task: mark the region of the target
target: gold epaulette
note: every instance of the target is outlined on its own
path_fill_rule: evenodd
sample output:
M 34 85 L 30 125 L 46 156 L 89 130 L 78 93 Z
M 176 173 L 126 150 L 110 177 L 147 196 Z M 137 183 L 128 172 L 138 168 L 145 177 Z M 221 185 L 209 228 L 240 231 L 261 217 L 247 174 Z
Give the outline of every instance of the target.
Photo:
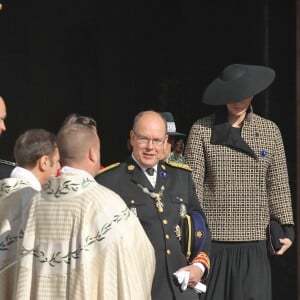
M 14 167 L 16 166 L 16 163 L 9 161 L 1 159 L 0 160 L 0 164 L 3 164 Z
M 120 165 L 120 162 L 116 162 L 118 163 L 114 163 L 105 167 L 101 169 L 100 169 L 98 174 L 101 174 L 105 172 L 114 168 L 115 168 Z
M 188 164 L 172 161 L 166 161 L 166 164 L 171 165 L 169 166 L 180 168 L 185 170 L 192 171 L 192 169 Z

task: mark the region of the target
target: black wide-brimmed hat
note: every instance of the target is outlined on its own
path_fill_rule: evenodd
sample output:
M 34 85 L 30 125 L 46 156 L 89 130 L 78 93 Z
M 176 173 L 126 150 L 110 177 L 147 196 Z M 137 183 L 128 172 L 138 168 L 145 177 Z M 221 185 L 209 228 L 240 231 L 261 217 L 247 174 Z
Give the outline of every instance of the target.
M 172 113 L 170 112 L 162 112 L 161 114 L 165 119 L 167 123 L 167 134 L 170 136 L 185 136 L 185 134 L 177 132 L 176 131 L 176 126 L 174 118 Z
M 273 81 L 275 77 L 275 71 L 269 67 L 252 65 L 233 64 L 226 67 L 222 72 L 206 89 L 203 95 L 202 102 L 209 105 L 224 105 L 237 102 L 255 95 L 266 89 Z

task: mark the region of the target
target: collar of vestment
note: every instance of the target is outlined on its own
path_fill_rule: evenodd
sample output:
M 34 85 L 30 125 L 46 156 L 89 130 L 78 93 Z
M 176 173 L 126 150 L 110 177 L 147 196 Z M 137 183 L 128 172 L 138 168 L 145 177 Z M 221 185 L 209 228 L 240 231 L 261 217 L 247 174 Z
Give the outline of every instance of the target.
M 19 179 L 28 183 L 28 185 L 37 191 L 40 191 L 41 189 L 41 185 L 39 181 L 35 175 L 30 171 L 22 167 L 16 166 L 12 171 L 10 177 L 14 177 Z
M 76 174 L 91 178 L 91 179 L 95 179 L 94 178 L 91 174 L 86 171 L 85 170 L 72 167 L 67 166 L 63 166 L 60 171 L 61 174 Z
M 78 193 L 90 188 L 99 184 L 95 180 L 92 175 L 82 170 L 71 168 L 66 168 L 64 169 L 60 176 L 56 177 L 50 177 L 43 189 L 42 193 L 46 198 L 53 199 L 58 199 L 61 197 L 69 197 L 76 196 Z
M 25 187 L 28 187 L 28 183 L 16 177 L 10 177 L 12 178 L 7 178 L 0 180 L 0 199 L 9 195 L 9 194 L 18 190 Z

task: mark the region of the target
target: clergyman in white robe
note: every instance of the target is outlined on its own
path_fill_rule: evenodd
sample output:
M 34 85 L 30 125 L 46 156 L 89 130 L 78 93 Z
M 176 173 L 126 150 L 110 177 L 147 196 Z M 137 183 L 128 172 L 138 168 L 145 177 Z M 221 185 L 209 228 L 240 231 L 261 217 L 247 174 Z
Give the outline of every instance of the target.
M 64 167 L 60 176 L 50 178 L 40 194 L 36 195 L 33 200 L 24 234 L 23 243 L 21 251 L 23 258 L 19 260 L 14 295 L 13 299 L 26 300 L 68 299 L 77 300 L 145 300 L 151 299 L 151 288 L 155 265 L 155 257 L 153 248 L 136 216 L 129 210 L 121 198 L 112 191 L 98 184 L 91 175 L 82 170 Z

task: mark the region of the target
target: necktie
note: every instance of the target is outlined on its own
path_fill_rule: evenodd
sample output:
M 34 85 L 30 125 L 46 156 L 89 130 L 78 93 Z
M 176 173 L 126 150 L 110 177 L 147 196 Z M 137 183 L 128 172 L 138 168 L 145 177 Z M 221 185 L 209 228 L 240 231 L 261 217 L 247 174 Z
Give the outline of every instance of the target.
M 154 174 L 154 168 L 147 168 L 146 171 L 149 176 L 153 176 Z
M 148 178 L 153 187 L 155 187 L 156 183 L 156 176 L 154 176 L 154 170 L 155 172 L 154 168 L 148 168 L 147 167 L 146 172 L 149 176 Z

